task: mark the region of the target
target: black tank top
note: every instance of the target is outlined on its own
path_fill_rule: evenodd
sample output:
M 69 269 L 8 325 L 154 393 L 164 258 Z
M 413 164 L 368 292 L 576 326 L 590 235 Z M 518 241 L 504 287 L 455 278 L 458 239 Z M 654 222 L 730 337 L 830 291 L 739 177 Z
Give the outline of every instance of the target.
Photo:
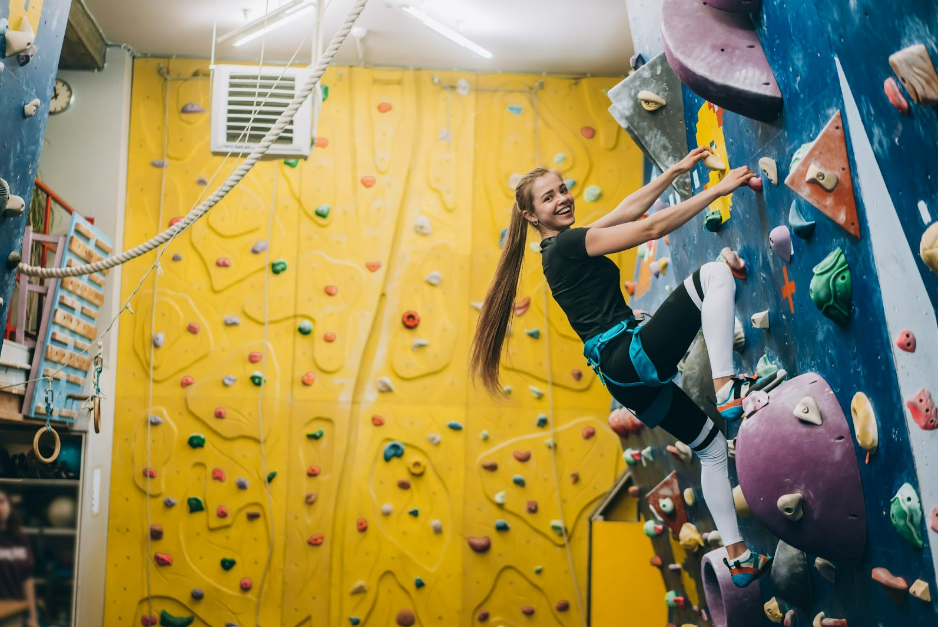
M 556 236 L 542 240 L 541 247 L 543 271 L 554 298 L 566 314 L 573 329 L 584 342 L 630 316 L 633 312 L 626 303 L 620 287 L 620 274 L 618 266 L 610 259 L 604 256 L 591 257 L 587 254 L 585 242 L 587 228 L 573 228 L 562 232 Z

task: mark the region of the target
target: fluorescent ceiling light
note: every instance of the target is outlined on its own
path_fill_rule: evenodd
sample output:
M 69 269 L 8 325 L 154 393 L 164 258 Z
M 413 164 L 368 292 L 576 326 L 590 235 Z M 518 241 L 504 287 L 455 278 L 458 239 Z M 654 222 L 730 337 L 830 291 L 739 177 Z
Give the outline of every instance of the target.
M 316 4 L 314 0 L 292 0 L 276 8 L 264 15 L 237 29 L 218 38 L 216 43 L 222 43 L 231 39 L 235 39 L 233 46 L 239 47 L 270 32 L 297 17 L 310 11 L 315 8 Z
M 419 10 L 409 6 L 403 6 L 402 10 L 433 30 L 456 43 L 487 59 L 492 59 L 492 53 L 485 49 Z

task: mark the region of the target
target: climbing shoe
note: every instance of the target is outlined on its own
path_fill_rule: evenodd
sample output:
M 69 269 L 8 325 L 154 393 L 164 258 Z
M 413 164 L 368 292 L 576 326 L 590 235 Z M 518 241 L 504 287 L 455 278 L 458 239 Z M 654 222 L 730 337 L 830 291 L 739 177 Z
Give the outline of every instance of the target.
M 752 392 L 759 391 L 767 392 L 773 389 L 783 381 L 787 374 L 783 369 L 762 378 L 754 376 L 739 376 L 733 378 L 725 384 L 717 394 L 716 406 L 718 411 L 725 419 L 732 420 L 739 419 L 743 414 L 743 399 Z
M 727 557 L 723 559 L 724 563 L 730 571 L 732 580 L 735 586 L 739 588 L 745 588 L 770 570 L 774 558 L 764 555 L 747 551 L 749 557 L 743 560 L 737 559 L 730 563 Z

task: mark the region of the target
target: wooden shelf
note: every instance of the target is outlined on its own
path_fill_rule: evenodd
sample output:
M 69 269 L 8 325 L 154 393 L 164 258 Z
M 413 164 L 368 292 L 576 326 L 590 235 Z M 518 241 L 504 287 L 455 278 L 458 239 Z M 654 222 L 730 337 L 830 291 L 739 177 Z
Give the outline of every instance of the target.
M 71 536 L 73 537 L 77 535 L 77 530 L 73 528 L 38 527 L 24 527 L 21 528 L 26 535 L 49 536 L 47 537 L 58 536 Z

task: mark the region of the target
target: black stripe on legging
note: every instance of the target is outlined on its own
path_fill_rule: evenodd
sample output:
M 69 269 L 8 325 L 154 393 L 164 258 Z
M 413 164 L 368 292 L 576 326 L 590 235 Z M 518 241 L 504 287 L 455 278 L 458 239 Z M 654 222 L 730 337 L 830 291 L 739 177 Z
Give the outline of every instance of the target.
M 718 427 L 714 424 L 710 432 L 701 444 L 693 448 L 694 451 L 699 451 L 705 449 L 715 438 L 719 431 Z
M 692 274 L 693 279 L 693 283 L 701 304 L 704 299 L 704 293 L 701 282 L 700 277 L 700 268 Z

